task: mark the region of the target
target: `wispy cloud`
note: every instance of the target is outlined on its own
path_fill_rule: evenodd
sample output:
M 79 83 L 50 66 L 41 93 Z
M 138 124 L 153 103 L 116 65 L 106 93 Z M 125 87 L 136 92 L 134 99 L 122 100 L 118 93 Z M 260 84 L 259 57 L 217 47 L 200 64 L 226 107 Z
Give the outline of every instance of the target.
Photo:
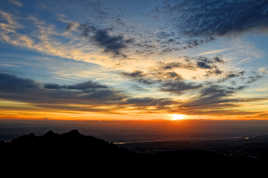
M 0 10 L 0 17 L 2 20 L 2 22 L 0 22 L 0 28 L 4 35 L 5 34 L 7 37 L 8 33 L 15 33 L 17 29 L 19 29 L 21 27 L 15 20 L 11 14 L 4 11 Z
M 8 0 L 9 2 L 19 7 L 22 7 L 24 5 L 18 0 Z
M 201 56 L 210 55 L 222 53 L 227 51 L 232 50 L 230 48 L 226 48 L 226 49 L 211 50 L 209 51 L 203 52 L 199 54 Z

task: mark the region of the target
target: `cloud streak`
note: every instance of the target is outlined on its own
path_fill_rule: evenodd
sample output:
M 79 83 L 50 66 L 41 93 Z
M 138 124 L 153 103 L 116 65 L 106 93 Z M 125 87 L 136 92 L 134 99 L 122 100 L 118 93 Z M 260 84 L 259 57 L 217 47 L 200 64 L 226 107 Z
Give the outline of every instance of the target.
M 10 0 L 8 1 L 14 5 L 19 6 L 17 7 L 22 7 L 24 5 L 18 0 Z
M 152 110 L 146 107 L 155 107 L 154 109 L 159 108 L 163 108 L 166 106 L 171 105 L 175 103 L 172 99 L 164 98 L 152 98 L 148 97 L 144 98 L 134 98 L 128 96 L 122 92 L 113 89 L 105 85 L 100 84 L 96 82 L 90 81 L 73 85 L 45 84 L 39 83 L 33 80 L 20 78 L 12 75 L 0 73 L 0 98 L 5 100 L 16 101 L 33 104 L 34 105 L 43 108 L 48 108 L 52 109 L 54 108 L 67 110 L 70 109 L 93 112 L 95 108 L 102 107 L 102 109 L 95 109 L 95 111 L 112 112 L 108 108 L 106 111 L 105 107 L 110 108 L 112 107 L 114 111 L 121 108 L 134 107 L 139 108 L 144 107 L 140 110 Z M 76 107 L 75 105 L 80 105 Z
M 104 85 L 99 84 L 91 81 L 74 85 L 69 85 L 47 84 L 42 84 L 29 79 L 24 79 L 14 76 L 7 74 L 0 74 L 0 97 L 4 99 L 26 102 L 44 104 L 48 103 L 67 104 L 89 104 L 87 105 L 96 104 L 108 104 L 112 102 L 117 102 L 121 100 L 124 96 L 119 92 L 113 90 Z

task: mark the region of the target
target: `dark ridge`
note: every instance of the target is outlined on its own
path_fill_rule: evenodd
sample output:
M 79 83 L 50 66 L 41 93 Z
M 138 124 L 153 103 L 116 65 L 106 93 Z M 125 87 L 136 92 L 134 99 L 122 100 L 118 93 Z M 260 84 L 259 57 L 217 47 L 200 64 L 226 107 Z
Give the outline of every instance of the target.
M 80 134 L 81 133 L 77 130 L 72 130 L 69 132 L 62 135 L 73 137 L 77 137 L 82 136 L 84 135 Z
M 244 165 L 250 163 L 256 163 L 255 158 L 241 157 L 231 157 L 217 152 L 201 149 L 189 149 L 173 151 L 164 150 L 157 152 L 140 152 L 130 151 L 126 148 L 121 147 L 97 138 L 80 134 L 76 129 L 69 132 L 61 134 L 59 134 L 50 131 L 42 136 L 35 136 L 34 133 L 19 137 L 9 142 L 0 142 L 0 150 L 1 162 L 12 167 L 17 166 L 32 166 L 57 167 L 61 166 L 65 168 L 84 168 L 86 169 L 95 167 L 102 168 L 112 168 L 115 170 L 122 169 L 120 170 L 134 169 L 147 169 L 151 168 L 155 169 L 174 168 L 199 168 L 207 169 L 210 167 Z
M 49 131 L 45 134 L 44 133 L 44 137 L 54 137 L 59 135 L 55 133 L 51 130 Z

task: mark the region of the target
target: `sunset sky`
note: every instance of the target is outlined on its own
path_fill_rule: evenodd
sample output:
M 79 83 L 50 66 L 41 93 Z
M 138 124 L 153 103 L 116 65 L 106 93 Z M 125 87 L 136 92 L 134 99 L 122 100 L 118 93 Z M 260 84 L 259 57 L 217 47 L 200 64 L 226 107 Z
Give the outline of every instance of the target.
M 149 120 L 212 119 L 228 120 L 233 119 L 268 119 L 268 0 L 262 0 L 116 0 L 0 0 L 0 119 L 55 119 L 78 120 Z

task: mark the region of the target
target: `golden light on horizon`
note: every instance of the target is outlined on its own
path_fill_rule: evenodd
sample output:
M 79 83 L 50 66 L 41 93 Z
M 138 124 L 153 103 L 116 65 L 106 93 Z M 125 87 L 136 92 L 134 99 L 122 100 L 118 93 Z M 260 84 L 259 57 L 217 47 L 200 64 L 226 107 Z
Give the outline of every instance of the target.
M 183 120 L 187 117 L 185 115 L 181 114 L 172 114 L 171 116 L 171 120 L 175 121 L 179 120 Z

